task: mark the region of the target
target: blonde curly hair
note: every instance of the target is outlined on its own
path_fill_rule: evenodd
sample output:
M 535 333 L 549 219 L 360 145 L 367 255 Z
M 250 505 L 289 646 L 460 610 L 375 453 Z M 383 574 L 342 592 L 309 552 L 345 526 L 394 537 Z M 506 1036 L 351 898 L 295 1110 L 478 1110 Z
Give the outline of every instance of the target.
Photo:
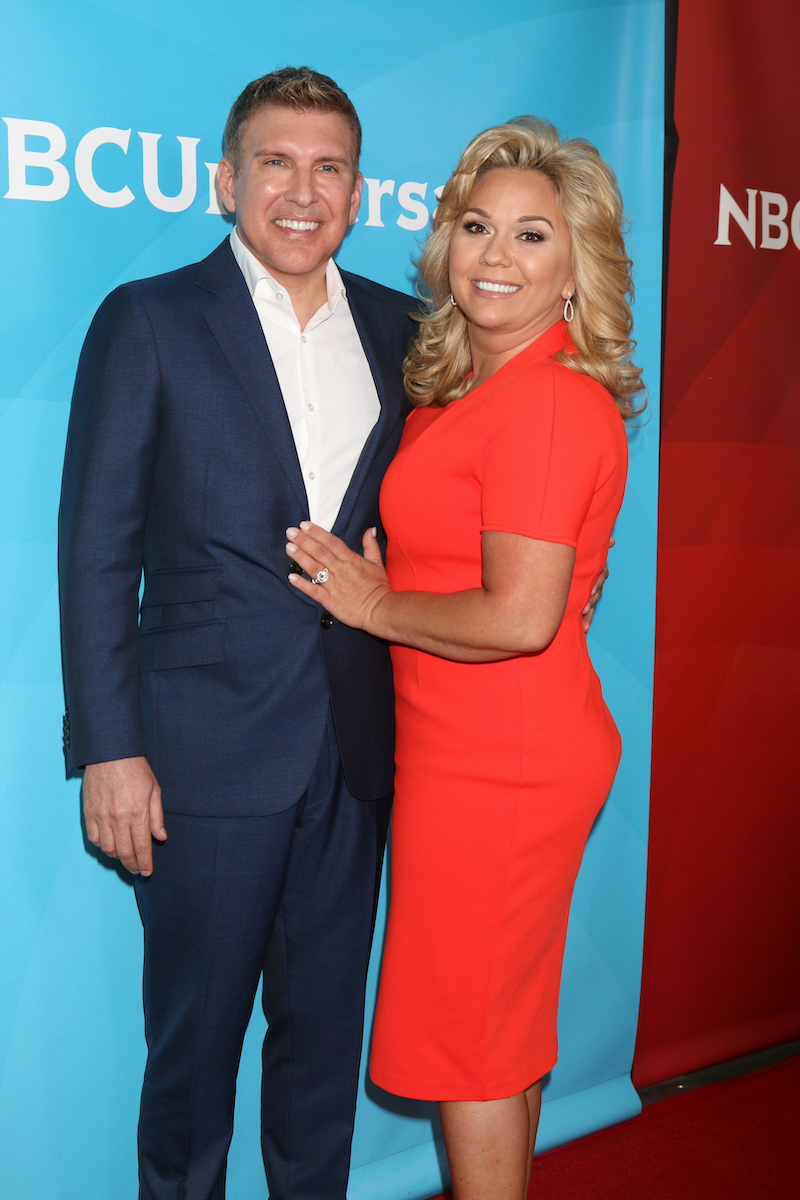
M 644 389 L 640 368 L 633 364 L 632 317 L 628 298 L 632 298 L 631 263 L 624 248 L 622 200 L 614 174 L 590 143 L 582 139 L 562 140 L 551 122 L 532 116 L 522 116 L 480 133 L 470 142 L 442 192 L 432 229 L 418 264 L 429 311 L 419 314 L 420 330 L 403 365 L 406 392 L 414 405 L 444 406 L 468 392 L 471 363 L 467 321 L 460 309 L 451 304 L 448 266 L 450 237 L 479 177 L 496 168 L 537 170 L 550 181 L 571 237 L 575 285 L 574 318 L 568 331 L 577 353 L 558 352 L 554 358 L 577 372 L 591 376 L 610 392 L 626 419 L 641 411 L 634 402 Z

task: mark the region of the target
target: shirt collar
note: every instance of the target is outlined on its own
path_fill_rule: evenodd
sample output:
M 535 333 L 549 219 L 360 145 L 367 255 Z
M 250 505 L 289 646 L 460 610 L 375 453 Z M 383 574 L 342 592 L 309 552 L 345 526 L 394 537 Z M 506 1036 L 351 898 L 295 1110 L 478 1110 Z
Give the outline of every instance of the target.
M 231 249 L 242 272 L 251 295 L 254 299 L 260 282 L 265 281 L 258 293 L 276 300 L 280 297 L 288 300 L 285 290 L 269 273 L 265 267 L 245 245 L 239 236 L 235 225 L 230 237 Z M 332 258 L 327 262 L 326 271 L 327 309 L 329 314 L 335 310 L 341 298 L 346 298 L 346 287 L 336 264 Z

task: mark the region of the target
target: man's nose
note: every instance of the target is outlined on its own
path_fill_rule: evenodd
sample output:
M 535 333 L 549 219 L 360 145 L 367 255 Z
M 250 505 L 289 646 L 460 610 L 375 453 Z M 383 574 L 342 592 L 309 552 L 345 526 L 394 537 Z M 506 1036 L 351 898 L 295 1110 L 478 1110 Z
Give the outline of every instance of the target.
M 300 207 L 309 207 L 317 198 L 316 175 L 313 170 L 298 169 L 293 172 L 289 185 L 285 193 L 285 198 Z

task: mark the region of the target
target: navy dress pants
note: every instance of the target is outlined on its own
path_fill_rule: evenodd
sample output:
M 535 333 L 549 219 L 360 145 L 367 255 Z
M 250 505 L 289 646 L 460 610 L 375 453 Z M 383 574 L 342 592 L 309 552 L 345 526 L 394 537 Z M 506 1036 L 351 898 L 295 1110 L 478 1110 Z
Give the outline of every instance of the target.
M 236 1077 L 243 1040 L 262 972 L 264 1009 L 269 1026 L 263 1049 L 262 1147 L 271 1200 L 345 1200 L 363 1028 L 364 991 L 390 801 L 360 802 L 349 793 L 343 775 L 331 721 L 308 789 L 295 806 L 277 814 L 246 818 L 215 818 L 167 814 L 168 841 L 154 846 L 154 875 L 135 882 L 145 939 L 144 1000 L 148 1051 L 139 1122 L 140 1200 L 224 1200 L 227 1153 L 232 1135 Z

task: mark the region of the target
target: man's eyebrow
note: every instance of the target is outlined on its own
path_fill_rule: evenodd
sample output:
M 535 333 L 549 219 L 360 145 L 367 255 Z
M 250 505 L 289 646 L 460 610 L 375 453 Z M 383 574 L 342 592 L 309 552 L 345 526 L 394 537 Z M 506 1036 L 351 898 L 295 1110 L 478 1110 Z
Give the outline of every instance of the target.
M 259 148 L 255 153 L 255 157 L 259 158 L 292 159 L 294 156 L 290 151 L 274 150 L 267 148 Z M 340 163 L 346 166 L 350 166 L 349 159 L 335 155 L 322 155 L 314 159 L 315 163 Z
M 552 229 L 553 226 L 549 219 L 541 215 L 524 215 L 517 218 L 517 223 L 525 223 L 533 221 L 541 221 L 547 223 Z M 471 206 L 465 210 L 465 213 L 474 213 L 486 219 L 491 220 L 490 214 L 477 207 Z

